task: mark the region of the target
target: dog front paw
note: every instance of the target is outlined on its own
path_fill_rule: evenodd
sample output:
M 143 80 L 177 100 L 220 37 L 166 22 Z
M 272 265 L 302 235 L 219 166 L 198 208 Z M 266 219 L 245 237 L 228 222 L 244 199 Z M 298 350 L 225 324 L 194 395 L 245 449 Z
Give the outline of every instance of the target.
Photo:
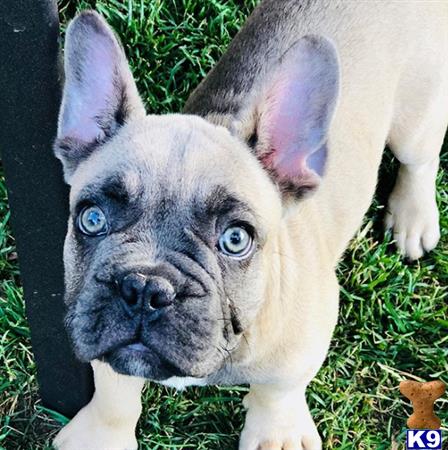
M 95 411 L 95 408 L 90 404 L 78 412 L 78 413 L 57 435 L 52 445 L 58 450 L 137 450 L 138 446 L 133 427 L 112 422 L 108 423 L 104 422 Z
M 304 399 L 299 400 L 293 396 L 287 401 L 283 401 L 279 404 L 272 404 L 258 400 L 254 395 L 248 394 L 243 402 L 248 409 L 245 423 L 240 440 L 239 450 L 322 450 L 322 442 Z

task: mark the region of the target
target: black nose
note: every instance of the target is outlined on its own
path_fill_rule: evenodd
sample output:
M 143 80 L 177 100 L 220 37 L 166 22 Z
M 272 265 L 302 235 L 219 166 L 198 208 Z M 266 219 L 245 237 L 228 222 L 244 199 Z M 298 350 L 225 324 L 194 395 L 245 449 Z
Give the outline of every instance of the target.
M 152 309 L 160 309 L 173 303 L 175 296 L 175 292 L 173 287 L 170 282 L 160 277 L 153 277 L 138 273 L 130 273 L 123 277 L 120 284 L 121 299 L 125 308 L 128 313 L 133 314 L 141 309 L 145 305 Z

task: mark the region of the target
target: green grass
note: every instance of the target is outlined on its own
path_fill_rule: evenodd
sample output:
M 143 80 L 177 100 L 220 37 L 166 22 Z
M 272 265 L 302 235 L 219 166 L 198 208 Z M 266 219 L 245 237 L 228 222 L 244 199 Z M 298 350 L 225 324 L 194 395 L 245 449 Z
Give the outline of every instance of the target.
M 441 213 L 442 238 L 437 250 L 413 265 L 403 261 L 396 253 L 388 237 L 383 241 L 381 222 L 386 193 L 390 187 L 395 167 L 394 162 L 387 156 L 382 168 L 378 194 L 361 230 L 353 241 L 338 269 L 342 286 L 340 319 L 327 361 L 307 393 L 312 411 L 327 449 L 379 449 L 402 448 L 405 420 L 411 410 L 398 391 L 398 383 L 402 378 L 441 379 L 448 383 L 448 145 L 445 149 L 438 181 L 438 201 Z M 96 2 L 96 9 L 106 16 L 123 40 L 140 90 L 150 112 L 159 113 L 179 110 L 191 90 L 215 63 L 256 2 L 232 0 L 166 0 L 103 0 Z M 6 190 L 2 177 L 0 183 L 0 449 L 46 449 L 65 418 L 43 408 L 37 394 L 36 369 L 30 348 L 29 330 L 26 324 L 13 237 L 10 229 Z M 152 385 L 145 389 L 144 410 L 138 430 L 141 449 L 230 449 L 235 448 L 244 417 L 241 401 L 247 387 L 190 389 L 182 393 Z M 94 6 L 95 2 L 62 0 L 60 4 L 62 31 L 70 17 L 79 9 Z M 439 415 L 448 426 L 448 400 L 437 402 Z

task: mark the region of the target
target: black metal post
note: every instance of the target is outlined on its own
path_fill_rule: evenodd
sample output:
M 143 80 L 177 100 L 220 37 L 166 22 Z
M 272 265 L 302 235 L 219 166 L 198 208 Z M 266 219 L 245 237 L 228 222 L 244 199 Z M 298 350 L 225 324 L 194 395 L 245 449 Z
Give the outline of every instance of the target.
M 0 147 L 7 182 L 13 230 L 16 239 L 28 321 L 30 326 L 33 350 L 36 359 L 41 396 L 45 405 L 68 416 L 73 416 L 91 397 L 93 389 L 92 373 L 89 366 L 78 362 L 73 356 L 63 325 L 63 275 L 62 252 L 68 214 L 67 200 L 68 189 L 63 183 L 60 163 L 53 157 L 52 146 L 56 130 L 58 108 L 61 96 L 62 74 L 60 70 L 58 42 L 59 26 L 56 1 L 48 0 L 1 0 L 0 5 Z

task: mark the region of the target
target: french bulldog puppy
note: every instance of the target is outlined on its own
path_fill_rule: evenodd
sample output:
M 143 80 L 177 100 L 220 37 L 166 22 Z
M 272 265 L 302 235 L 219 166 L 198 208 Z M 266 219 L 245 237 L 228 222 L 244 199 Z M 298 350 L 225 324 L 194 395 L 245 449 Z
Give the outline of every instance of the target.
M 398 249 L 413 260 L 437 245 L 439 230 L 435 191 L 438 157 L 448 120 L 448 2 L 387 1 L 382 2 L 266 0 L 257 7 L 218 64 L 193 93 L 182 114 L 146 115 L 119 41 L 100 15 L 88 10 L 75 17 L 67 31 L 65 54 L 66 79 L 55 150 L 71 188 L 69 225 L 65 246 L 67 325 L 78 358 L 93 363 L 96 391 L 92 400 L 58 435 L 54 445 L 59 449 L 136 449 L 135 427 L 141 411 L 140 394 L 145 379 L 180 388 L 191 385 L 250 383 L 250 391 L 244 401 L 248 413 L 239 444 L 241 450 L 321 449 L 321 440 L 305 401 L 305 389 L 323 363 L 337 319 L 339 288 L 334 269 L 372 201 L 383 149 L 387 143 L 402 165 L 388 207 L 386 227 L 393 227 Z

